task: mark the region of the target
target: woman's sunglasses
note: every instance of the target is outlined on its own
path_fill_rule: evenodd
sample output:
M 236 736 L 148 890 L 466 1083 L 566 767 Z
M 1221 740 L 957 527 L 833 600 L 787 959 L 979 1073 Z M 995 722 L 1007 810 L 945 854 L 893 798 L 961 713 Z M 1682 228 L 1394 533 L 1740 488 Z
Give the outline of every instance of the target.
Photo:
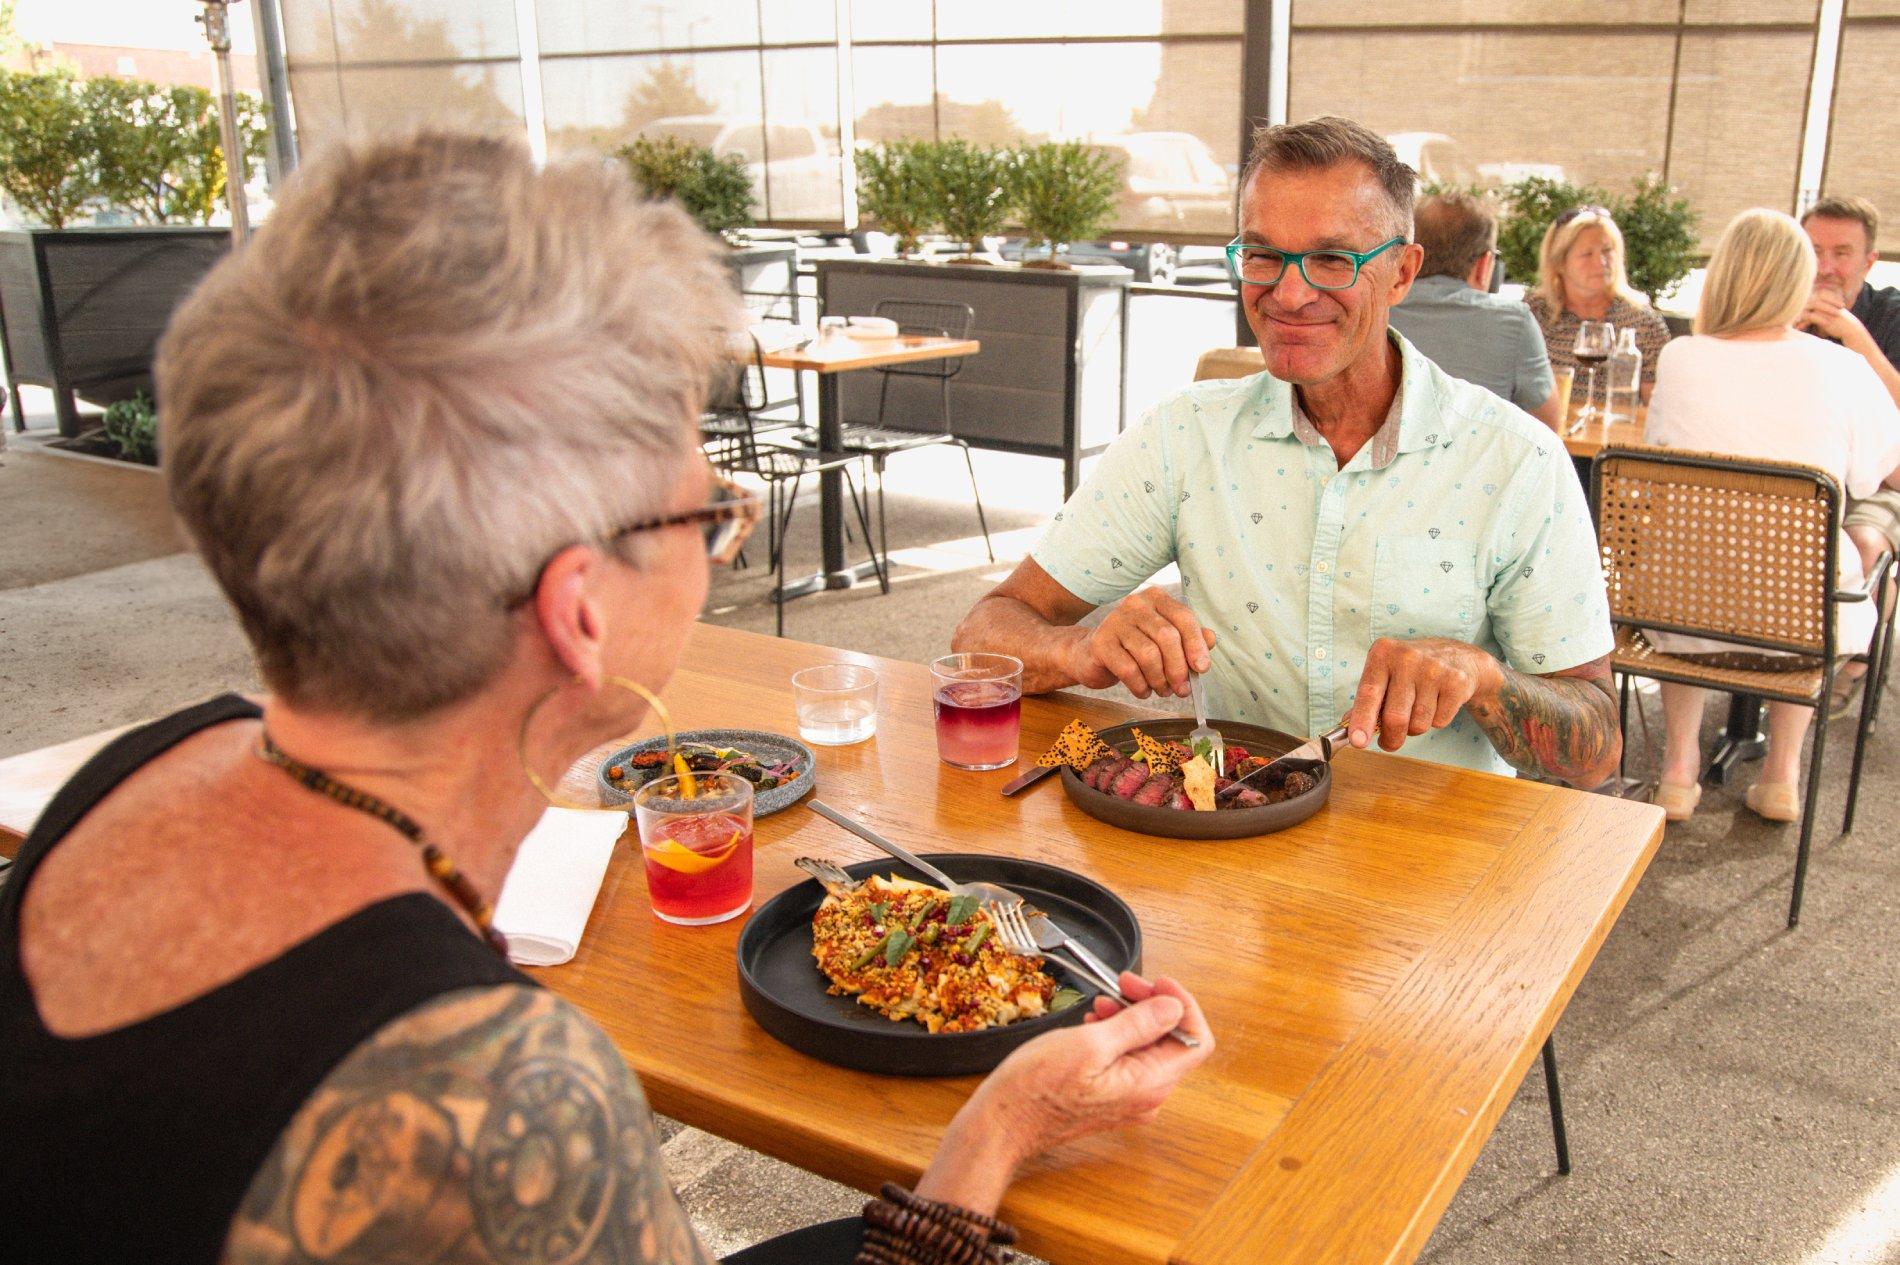
M 613 530 L 599 540 L 605 544 L 636 534 L 679 526 L 698 526 L 702 529 L 708 559 L 715 564 L 729 564 L 762 515 L 762 500 L 722 478 L 715 482 L 711 501 L 705 506 L 676 514 L 642 520 Z M 545 563 L 528 591 L 507 603 L 508 609 L 516 609 L 530 602 L 539 586 Z
M 1588 204 L 1571 207 L 1559 214 L 1553 222 L 1552 228 L 1560 228 L 1578 217 L 1587 214 L 1613 219 L 1613 215 L 1607 207 L 1594 204 Z

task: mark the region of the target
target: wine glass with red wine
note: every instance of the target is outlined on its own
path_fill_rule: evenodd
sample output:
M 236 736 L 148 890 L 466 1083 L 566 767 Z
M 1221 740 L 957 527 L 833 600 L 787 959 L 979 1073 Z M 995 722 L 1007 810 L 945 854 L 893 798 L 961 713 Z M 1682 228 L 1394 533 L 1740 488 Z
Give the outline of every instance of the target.
M 1576 425 L 1602 419 L 1606 412 L 1597 405 L 1598 370 L 1614 351 L 1616 332 L 1611 322 L 1585 320 L 1580 323 L 1572 353 L 1577 362 L 1588 369 L 1588 375 L 1585 408 L 1578 414 Z

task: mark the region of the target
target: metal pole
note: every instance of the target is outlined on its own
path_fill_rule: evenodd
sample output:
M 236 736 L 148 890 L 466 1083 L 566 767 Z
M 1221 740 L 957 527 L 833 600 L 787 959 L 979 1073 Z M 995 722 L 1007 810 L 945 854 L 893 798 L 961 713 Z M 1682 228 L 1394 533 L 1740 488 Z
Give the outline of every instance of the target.
M 221 139 L 227 168 L 227 196 L 231 212 L 233 248 L 240 248 L 247 242 L 249 234 L 248 212 L 244 184 L 247 173 L 247 164 L 239 139 L 229 54 L 231 47 L 228 24 L 228 0 L 202 0 L 204 11 L 198 19 L 205 32 L 209 45 L 216 56 Z
M 270 112 L 269 145 L 267 157 L 267 177 L 273 189 L 295 169 L 298 161 L 293 112 L 288 85 L 288 74 L 280 0 L 254 0 L 253 9 L 260 80 Z

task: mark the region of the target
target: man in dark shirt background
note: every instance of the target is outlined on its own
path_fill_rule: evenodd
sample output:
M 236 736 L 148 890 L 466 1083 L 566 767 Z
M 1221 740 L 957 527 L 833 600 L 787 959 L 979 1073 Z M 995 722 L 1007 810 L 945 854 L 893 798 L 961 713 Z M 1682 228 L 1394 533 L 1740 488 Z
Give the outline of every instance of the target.
M 1801 220 L 1816 253 L 1817 272 L 1813 294 L 1799 321 L 1799 327 L 1837 342 L 1864 357 L 1900 404 L 1900 289 L 1875 287 L 1865 283 L 1869 271 L 1878 258 L 1876 243 L 1879 215 L 1874 205 L 1861 197 L 1824 197 L 1805 212 Z M 1851 502 L 1844 519 L 1845 528 L 1861 554 L 1864 571 L 1870 571 L 1881 552 L 1900 551 L 1900 491 L 1884 487 L 1867 498 Z M 1837 715 L 1846 708 L 1865 668 L 1837 679 L 1835 704 Z

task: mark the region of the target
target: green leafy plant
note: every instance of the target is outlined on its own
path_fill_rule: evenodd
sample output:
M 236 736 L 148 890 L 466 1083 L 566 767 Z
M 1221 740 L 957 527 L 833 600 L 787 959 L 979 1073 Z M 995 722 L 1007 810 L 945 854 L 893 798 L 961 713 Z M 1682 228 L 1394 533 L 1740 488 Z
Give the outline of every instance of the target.
M 710 149 L 675 137 L 638 138 L 616 150 L 616 155 L 626 166 L 634 181 L 652 198 L 675 198 L 694 219 L 709 232 L 722 232 L 750 225 L 755 200 L 744 158 L 737 153 L 721 157 Z
M 101 193 L 108 202 L 146 222 L 208 224 L 225 203 L 228 174 L 215 97 L 204 88 L 101 77 L 86 82 L 82 93 L 98 137 Z M 242 153 L 240 178 L 246 182 L 261 169 L 265 158 L 266 126 L 262 105 L 254 95 L 236 94 L 237 119 Z
M 79 82 L 69 69 L 28 74 L 0 71 L 0 189 L 29 218 L 51 228 L 61 228 L 84 212 L 87 203 L 99 194 L 99 142 Z
M 1073 140 L 1025 146 L 1017 151 L 1010 171 L 1009 194 L 1021 226 L 1030 240 L 1047 243 L 1051 265 L 1056 266 L 1055 253 L 1059 243 L 1092 239 L 1113 214 L 1122 184 L 1122 160 L 1103 149 Z
M 1632 194 L 1611 204 L 1614 217 L 1626 240 L 1627 274 L 1632 287 L 1648 296 L 1653 306 L 1669 296 L 1696 265 L 1698 239 L 1696 230 L 1699 218 L 1686 199 L 1680 198 L 1659 176 L 1651 175 L 1636 181 Z
M 115 402 L 106 409 L 103 421 L 105 434 L 125 459 L 146 464 L 158 464 L 158 424 L 156 410 L 150 397 L 142 392 L 133 397 Z
M 1009 216 L 1013 161 L 1009 151 L 989 146 L 975 145 L 963 140 L 928 141 L 928 166 L 937 221 L 951 237 L 963 243 L 972 254 L 980 248 L 983 237 L 1001 232 Z
M 896 237 L 899 252 L 906 255 L 916 253 L 921 235 L 933 228 L 936 214 L 935 192 L 930 170 L 931 150 L 927 142 L 896 141 L 860 150 L 857 158 L 859 215 Z

